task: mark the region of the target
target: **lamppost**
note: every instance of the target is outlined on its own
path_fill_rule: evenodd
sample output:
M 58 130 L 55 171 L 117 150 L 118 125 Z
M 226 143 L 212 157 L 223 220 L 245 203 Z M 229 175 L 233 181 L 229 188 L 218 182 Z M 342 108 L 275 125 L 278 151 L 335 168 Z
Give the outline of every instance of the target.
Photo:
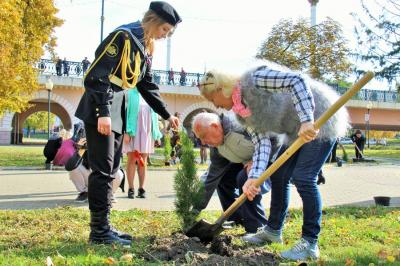
M 320 1 L 318 0 L 308 0 L 309 4 L 310 2 L 311 8 L 311 26 L 315 26 L 316 24 L 316 9 L 317 3 Z
M 101 38 L 100 42 L 104 41 L 103 40 L 103 34 L 104 18 L 104 0 L 102 0 L 102 4 L 101 17 Z
M 50 77 L 49 76 L 45 85 L 46 88 L 48 92 L 48 139 L 50 139 L 50 114 L 51 108 L 50 110 L 51 92 L 52 90 L 54 85 Z
M 372 103 L 371 101 L 368 101 L 366 108 L 367 106 L 367 114 L 365 116 L 366 125 L 367 137 L 367 146 L 369 150 L 370 147 L 370 137 L 369 133 L 370 129 L 370 109 L 371 109 L 373 104 Z

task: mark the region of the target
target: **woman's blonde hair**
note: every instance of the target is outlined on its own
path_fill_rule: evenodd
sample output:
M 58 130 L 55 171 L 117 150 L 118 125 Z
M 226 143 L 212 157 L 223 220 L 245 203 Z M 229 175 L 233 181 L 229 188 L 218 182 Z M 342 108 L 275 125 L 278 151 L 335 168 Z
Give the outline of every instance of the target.
M 154 37 L 152 36 L 152 32 L 156 30 L 159 27 L 166 22 L 153 11 L 152 10 L 148 10 L 145 14 L 141 22 L 144 30 L 144 41 L 147 52 L 151 55 L 153 54 L 154 50 Z M 172 32 L 168 35 L 171 36 L 173 32 L 171 31 Z
M 208 72 L 204 75 L 200 81 L 199 85 L 200 93 L 203 95 L 211 93 L 215 91 L 222 90 L 223 95 L 227 97 L 230 97 L 235 86 L 239 80 L 239 76 L 230 75 L 213 70 Z
M 72 136 L 72 135 L 71 131 L 67 131 L 66 129 L 61 129 L 59 133 L 59 136 L 63 139 L 61 140 L 66 140 L 71 138 Z

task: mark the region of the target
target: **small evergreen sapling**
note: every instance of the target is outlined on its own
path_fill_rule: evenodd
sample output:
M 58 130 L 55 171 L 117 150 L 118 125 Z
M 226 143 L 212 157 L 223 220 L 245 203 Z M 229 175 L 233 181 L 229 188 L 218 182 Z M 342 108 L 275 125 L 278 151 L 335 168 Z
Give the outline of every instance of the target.
M 170 165 L 170 157 L 172 149 L 171 143 L 171 139 L 169 134 L 167 132 L 164 137 L 164 149 L 163 153 L 165 162 L 165 165 Z
M 198 206 L 202 200 L 204 188 L 202 183 L 197 176 L 197 170 L 195 162 L 195 156 L 192 142 L 186 133 L 180 132 L 181 143 L 182 145 L 181 149 L 182 153 L 180 161 L 181 163 L 174 178 L 174 188 L 176 192 L 176 198 L 175 202 L 176 212 L 181 221 L 182 228 L 185 230 L 192 226 L 199 214 L 198 210 L 193 209 L 193 206 Z

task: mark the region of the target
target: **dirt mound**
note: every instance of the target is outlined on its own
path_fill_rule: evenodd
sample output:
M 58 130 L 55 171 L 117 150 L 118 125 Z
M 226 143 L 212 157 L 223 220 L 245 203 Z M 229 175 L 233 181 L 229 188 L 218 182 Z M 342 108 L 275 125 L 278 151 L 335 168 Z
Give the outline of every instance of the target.
M 187 264 L 194 265 L 279 265 L 279 261 L 275 255 L 266 251 L 261 248 L 245 248 L 232 244 L 232 237 L 230 236 L 224 235 L 216 237 L 210 244 L 204 245 L 197 237 L 190 238 L 180 233 L 174 233 L 171 237 L 155 239 L 150 248 L 144 256 L 147 261 L 154 262 L 173 262 L 177 265 Z

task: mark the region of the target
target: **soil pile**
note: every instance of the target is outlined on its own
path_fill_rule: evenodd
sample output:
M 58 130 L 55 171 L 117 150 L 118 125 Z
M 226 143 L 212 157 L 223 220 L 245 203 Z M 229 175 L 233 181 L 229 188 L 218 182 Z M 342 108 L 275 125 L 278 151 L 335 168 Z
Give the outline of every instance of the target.
M 279 261 L 276 255 L 268 252 L 261 248 L 247 248 L 232 244 L 232 236 L 224 235 L 218 236 L 210 244 L 204 245 L 197 237 L 190 238 L 180 233 L 174 233 L 171 237 L 155 239 L 150 248 L 144 256 L 147 261 L 154 262 L 162 262 L 175 263 L 175 265 L 183 265 L 183 264 L 198 265 L 279 265 Z

